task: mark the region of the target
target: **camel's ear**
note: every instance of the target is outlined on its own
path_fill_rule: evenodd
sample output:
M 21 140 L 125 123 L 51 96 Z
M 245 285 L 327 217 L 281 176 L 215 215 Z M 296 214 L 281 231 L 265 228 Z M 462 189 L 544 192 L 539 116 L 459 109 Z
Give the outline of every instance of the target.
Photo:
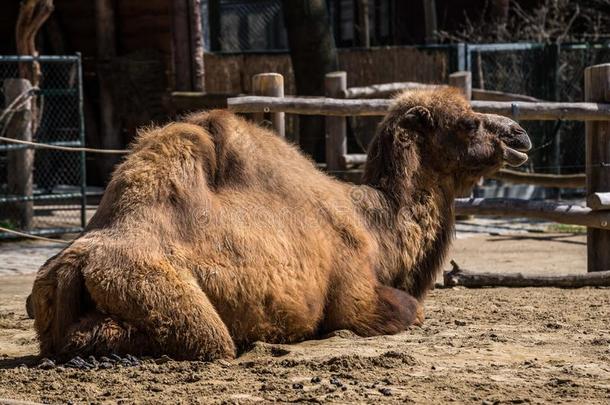
M 422 106 L 416 106 L 409 109 L 406 114 L 402 117 L 401 122 L 401 126 L 406 129 L 412 129 L 421 131 L 430 129 L 433 127 L 434 123 L 431 112 L 426 108 Z

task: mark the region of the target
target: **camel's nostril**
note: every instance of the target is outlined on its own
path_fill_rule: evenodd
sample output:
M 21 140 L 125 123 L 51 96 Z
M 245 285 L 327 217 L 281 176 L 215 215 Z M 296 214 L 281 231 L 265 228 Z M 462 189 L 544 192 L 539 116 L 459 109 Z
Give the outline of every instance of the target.
M 532 147 L 531 141 L 526 131 L 522 127 L 518 126 L 514 126 L 510 129 L 510 133 L 503 136 L 501 136 L 502 141 L 509 147 L 518 151 L 525 152 L 529 151 Z

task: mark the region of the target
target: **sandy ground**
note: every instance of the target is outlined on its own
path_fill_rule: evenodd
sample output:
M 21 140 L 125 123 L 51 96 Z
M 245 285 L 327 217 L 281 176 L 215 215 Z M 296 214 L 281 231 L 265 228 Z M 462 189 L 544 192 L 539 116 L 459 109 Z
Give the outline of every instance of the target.
M 274 345 L 259 343 L 236 360 L 211 363 L 173 361 L 169 359 L 144 359 L 140 365 L 128 367 L 117 365 L 109 369 L 79 370 L 61 367 L 44 370 L 38 367 L 36 340 L 24 310 L 24 302 L 34 276 L 20 274 L 0 277 L 0 398 L 56 403 L 192 403 L 312 402 L 467 403 L 610 403 L 610 289 L 561 290 L 557 289 L 437 289 L 431 293 L 425 304 L 427 317 L 425 325 L 394 336 L 361 338 L 342 330 L 331 338 L 292 345 Z M 471 237 L 459 236 L 450 255 L 464 268 L 479 271 L 550 273 L 584 272 L 586 247 L 584 235 L 521 233 L 495 236 L 477 234 Z

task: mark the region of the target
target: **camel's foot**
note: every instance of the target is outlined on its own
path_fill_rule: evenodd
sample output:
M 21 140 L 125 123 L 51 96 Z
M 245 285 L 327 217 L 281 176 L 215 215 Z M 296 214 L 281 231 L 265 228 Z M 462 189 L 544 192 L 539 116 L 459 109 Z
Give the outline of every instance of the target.
M 378 286 L 377 291 L 378 295 L 377 318 L 375 329 L 384 334 L 388 334 L 397 333 L 404 330 L 411 325 L 422 325 L 424 316 L 423 310 L 419 302 L 413 297 L 404 291 L 385 286 Z

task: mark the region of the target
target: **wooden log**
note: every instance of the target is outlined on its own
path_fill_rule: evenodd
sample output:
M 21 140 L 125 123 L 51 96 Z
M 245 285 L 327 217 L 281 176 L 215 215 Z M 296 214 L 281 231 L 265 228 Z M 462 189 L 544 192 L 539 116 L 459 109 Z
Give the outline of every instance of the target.
M 535 201 L 519 199 L 501 198 L 459 198 L 455 200 L 455 214 L 468 215 L 495 216 L 504 217 L 520 217 L 541 219 L 566 224 L 586 226 L 590 228 L 605 229 L 610 229 L 610 212 L 606 211 L 594 211 L 589 208 L 576 205 L 566 204 L 561 204 L 545 201 Z
M 9 78 L 3 81 L 3 93 L 7 107 L 18 98 L 24 101 L 16 103 L 18 110 L 14 111 L 6 129 L 7 137 L 25 141 L 32 141 L 32 99 L 24 96 L 30 92 L 32 87 L 29 80 Z M 8 175 L 7 182 L 8 194 L 20 197 L 33 197 L 34 149 L 20 149 L 7 152 L 7 169 Z M 27 230 L 32 229 L 33 215 L 33 201 L 26 201 L 13 204 L 15 216 L 9 218 L 19 224 L 20 229 Z
M 443 274 L 444 287 L 448 287 L 461 286 L 470 288 L 493 287 L 517 287 L 521 288 L 530 287 L 578 288 L 587 287 L 610 287 L 610 271 L 602 271 L 575 275 L 557 276 L 535 275 L 525 275 L 521 273 L 507 274 L 486 273 L 474 272 L 466 270 L 454 269 Z
M 435 89 L 446 87 L 446 85 L 428 84 L 416 82 L 395 82 L 393 83 L 377 84 L 368 86 L 354 87 L 348 88 L 343 92 L 342 97 L 347 99 L 366 98 L 387 98 L 399 92 L 406 90 Z
M 283 75 L 276 73 L 263 73 L 252 76 L 252 90 L 255 95 L 272 97 L 276 99 L 280 99 L 284 97 L 284 84 Z M 261 122 L 267 119 L 271 121 L 273 129 L 274 129 L 280 137 L 285 137 L 285 113 L 280 111 L 270 111 L 263 107 L 262 111 L 252 111 L 258 113 L 262 112 L 265 114 L 256 114 L 254 117 L 256 122 Z M 263 115 L 272 112 L 271 117 Z
M 282 112 L 307 115 L 365 116 L 385 116 L 393 100 L 381 99 L 370 99 L 348 100 L 311 97 L 286 97 L 282 98 L 247 96 L 228 99 L 228 108 L 234 112 L 250 113 L 267 111 L 272 112 Z M 538 103 L 526 102 L 501 102 L 471 101 L 474 110 L 483 113 L 490 113 L 502 115 L 521 120 L 561 120 L 604 121 L 610 119 L 610 103 L 573 103 L 551 102 Z
M 588 196 L 594 193 L 605 193 L 610 192 L 610 117 L 604 121 L 586 123 L 586 157 L 587 191 Z M 587 234 L 588 270 L 590 272 L 610 269 L 610 229 L 588 229 Z M 610 102 L 610 63 L 588 67 L 585 71 L 585 101 L 605 103 Z M 596 211 L 600 213 L 605 211 Z
M 459 71 L 453 73 L 449 75 L 449 85 L 460 89 L 466 98 L 467 100 L 471 100 L 472 96 L 472 76 L 470 71 Z
M 559 119 L 568 120 L 593 121 L 602 121 L 610 119 L 610 104 L 604 103 L 577 103 L 555 102 L 503 102 L 481 101 L 472 101 L 471 104 L 474 110 L 483 113 L 489 113 L 501 115 L 513 118 L 519 120 L 555 120 Z
M 566 175 L 547 174 L 537 173 L 529 173 L 506 169 L 501 169 L 497 172 L 486 177 L 518 184 L 526 184 L 535 185 L 543 187 L 564 188 L 584 188 L 586 184 L 586 177 L 585 173 Z
M 488 90 L 477 88 L 472 88 L 472 99 L 480 101 L 501 101 L 510 102 L 515 101 L 538 102 L 544 101 L 530 96 L 512 93 L 503 92 L 499 91 Z
M 610 210 L 610 192 L 596 192 L 598 193 L 593 193 L 587 196 L 587 206 L 594 210 Z
M 339 117 L 327 116 L 325 119 L 325 150 L 327 170 L 331 171 L 344 169 L 345 165 L 342 158 L 347 152 L 347 125 L 345 117 Z M 347 72 L 332 72 L 325 75 L 325 93 L 326 97 L 333 98 L 340 97 L 346 89 L 347 85 Z
M 178 111 L 188 111 L 219 108 L 226 109 L 227 107 L 227 98 L 239 96 L 235 94 L 221 94 L 197 92 L 172 92 L 170 96 L 170 103 L 173 110 Z
M 388 109 L 391 104 L 391 100 L 380 99 L 362 100 L 353 100 L 331 99 L 320 97 L 290 97 L 278 98 L 266 97 L 246 96 L 244 97 L 230 98 L 228 101 L 228 107 L 230 111 L 245 113 L 251 113 L 267 111 L 270 112 L 282 112 L 306 115 L 358 116 L 381 116 L 386 114 Z

